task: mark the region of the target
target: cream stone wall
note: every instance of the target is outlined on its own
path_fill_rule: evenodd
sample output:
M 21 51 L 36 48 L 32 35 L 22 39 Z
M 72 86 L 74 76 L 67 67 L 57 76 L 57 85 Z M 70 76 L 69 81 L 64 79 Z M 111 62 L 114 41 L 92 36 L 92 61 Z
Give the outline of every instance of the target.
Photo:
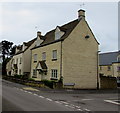
M 20 69 L 21 71 L 21 76 L 23 73 L 23 64 L 24 66 L 23 62 L 24 64 L 23 59 L 20 65 L 20 58 L 24 59 L 23 58 L 23 53 L 19 53 L 21 54 L 15 55 L 13 57 L 14 61 L 13 64 L 17 64 L 17 65 L 18 69 L 17 75 L 18 74 L 20 74 Z M 11 74 L 16 74 L 14 72 Z M 17 63 L 17 59 L 18 59 L 18 63 Z M 13 68 L 13 65 L 12 66 Z
M 111 65 L 105 65 L 103 66 L 99 66 L 99 73 L 104 75 L 105 76 L 113 76 L 113 66 Z M 108 66 L 110 66 L 111 69 L 109 70 L 108 71 Z M 100 68 L 101 68 L 101 69 L 100 70 Z
M 32 58 L 31 49 L 32 48 L 35 46 L 35 41 L 23 54 L 23 61 L 24 63 L 23 68 L 23 72 L 27 72 L 30 73 L 31 67 L 31 62 Z
M 120 77 L 120 70 L 118 70 L 118 67 L 120 67 L 120 63 L 114 63 L 112 64 L 113 68 L 113 76 L 116 77 Z
M 41 47 L 37 48 L 32 50 L 32 55 L 31 70 L 31 79 L 33 75 L 33 69 L 35 69 L 37 65 L 38 62 L 41 61 L 42 61 L 42 53 L 45 52 L 46 52 L 46 64 L 48 68 L 48 70 L 47 75 L 43 75 L 45 76 L 44 79 L 50 80 L 51 76 L 51 69 L 57 69 L 58 71 L 58 80 L 60 77 L 60 62 L 61 56 L 60 58 L 61 52 L 61 48 L 60 50 L 61 44 L 61 42 L 56 42 L 58 43 L 55 43 Z M 53 61 L 52 60 L 52 52 L 53 50 L 57 50 L 57 60 Z M 37 78 L 34 79 L 36 80 L 41 80 L 41 76 L 38 74 L 37 73 Z M 37 62 L 34 62 L 34 54 L 37 54 Z
M 82 19 L 79 23 L 68 37 L 68 38 L 65 39 L 62 45 L 62 63 L 63 65 L 62 72 L 64 85 L 66 83 L 75 83 L 75 84 L 74 88 L 89 89 L 96 89 L 97 87 L 97 66 L 98 68 L 97 62 L 98 58 L 97 57 L 98 48 L 98 44 L 90 30 L 87 25 L 85 21 L 83 20 Z M 85 39 L 85 37 L 86 35 L 88 35 L 91 37 L 87 39 Z

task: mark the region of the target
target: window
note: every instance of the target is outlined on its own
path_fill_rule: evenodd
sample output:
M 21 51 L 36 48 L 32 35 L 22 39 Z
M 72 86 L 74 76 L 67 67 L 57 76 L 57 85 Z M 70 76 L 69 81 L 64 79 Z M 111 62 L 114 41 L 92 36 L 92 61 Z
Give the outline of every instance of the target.
M 33 78 L 36 78 L 37 77 L 37 73 L 36 69 L 33 69 Z
M 102 66 L 100 66 L 100 70 L 102 70 Z
M 18 64 L 18 57 L 16 60 L 16 64 Z
M 119 63 L 120 61 L 120 55 L 117 60 L 118 60 Z
M 120 66 L 117 66 L 117 71 L 120 72 Z
M 34 62 L 37 62 L 37 54 L 34 54 Z
M 21 76 L 21 69 L 19 69 L 19 73 Z
M 111 69 L 110 65 L 109 67 L 108 65 L 108 71 L 112 70 Z
M 55 32 L 55 40 L 57 40 L 61 38 L 61 36 L 60 31 L 56 31 L 58 32 Z
M 22 61 L 22 58 L 20 58 L 20 65 Z
M 57 69 L 52 69 L 51 72 L 51 78 L 57 79 L 57 75 L 58 73 Z
M 57 60 L 57 50 L 53 50 L 52 56 L 52 60 Z
M 42 55 L 42 60 L 46 60 L 46 52 L 43 52 Z

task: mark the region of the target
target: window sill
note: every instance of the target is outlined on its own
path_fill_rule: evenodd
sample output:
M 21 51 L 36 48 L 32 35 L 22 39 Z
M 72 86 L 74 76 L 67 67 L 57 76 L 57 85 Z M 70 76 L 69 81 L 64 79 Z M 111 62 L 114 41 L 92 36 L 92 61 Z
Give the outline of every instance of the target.
M 47 60 L 43 60 L 41 61 L 45 61 Z
M 32 76 L 32 78 L 38 78 L 36 76 Z
M 52 61 L 56 61 L 58 59 L 52 59 Z
M 50 80 L 59 80 L 56 78 L 50 78 Z

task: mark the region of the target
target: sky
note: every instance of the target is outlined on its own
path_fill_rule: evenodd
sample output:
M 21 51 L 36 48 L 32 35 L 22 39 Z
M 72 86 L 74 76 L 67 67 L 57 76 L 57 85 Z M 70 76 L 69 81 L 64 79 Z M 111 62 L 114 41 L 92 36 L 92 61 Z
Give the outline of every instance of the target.
M 98 49 L 102 52 L 106 52 L 117 51 L 118 49 L 118 2 L 84 2 L 84 6 L 83 4 L 82 6 L 83 2 L 1 2 L 0 5 L 0 37 L 1 37 L 0 41 L 5 40 L 12 41 L 16 45 L 21 44 L 30 40 L 36 37 L 37 33 L 37 31 L 41 31 L 42 35 L 43 35 L 49 31 L 56 28 L 56 26 L 60 26 L 78 18 L 77 14 L 79 9 L 84 9 L 85 11 L 86 19 L 96 38 L 100 44 Z

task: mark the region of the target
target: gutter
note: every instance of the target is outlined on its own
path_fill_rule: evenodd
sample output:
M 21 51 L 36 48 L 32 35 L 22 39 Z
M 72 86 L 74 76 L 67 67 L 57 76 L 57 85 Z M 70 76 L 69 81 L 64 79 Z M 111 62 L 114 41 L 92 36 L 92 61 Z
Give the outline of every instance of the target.
M 61 47 L 61 51 L 60 62 L 60 77 L 62 77 L 62 40 L 61 42 L 61 46 L 60 49 Z

